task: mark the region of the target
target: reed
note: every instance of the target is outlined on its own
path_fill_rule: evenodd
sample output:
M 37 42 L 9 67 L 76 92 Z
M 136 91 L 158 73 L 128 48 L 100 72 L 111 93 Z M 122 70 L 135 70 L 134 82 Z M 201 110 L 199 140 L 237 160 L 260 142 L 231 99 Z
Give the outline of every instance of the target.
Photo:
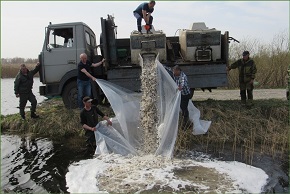
M 20 68 L 20 64 L 2 64 L 1 67 L 1 78 L 15 78 L 18 73 Z M 37 65 L 35 64 L 26 64 L 26 67 L 30 70 L 35 69 L 33 68 Z M 38 73 L 34 76 L 38 77 L 39 75 L 39 73 Z
M 183 152 L 197 147 L 206 152 L 210 150 L 219 153 L 223 153 L 225 147 L 232 149 L 233 158 L 234 160 L 238 152 L 244 160 L 251 165 L 254 153 L 258 153 L 271 155 L 273 157 L 282 157 L 288 150 L 289 145 L 288 134 L 289 129 L 288 114 L 288 102 L 280 100 L 271 99 L 267 100 L 256 100 L 253 108 L 248 109 L 240 105 L 240 101 L 221 101 L 209 100 L 201 102 L 195 102 L 196 107 L 201 111 L 202 119 L 211 120 L 212 124 L 207 134 L 203 135 L 194 136 L 189 128 L 184 132 L 180 127 L 175 148 L 175 153 Z

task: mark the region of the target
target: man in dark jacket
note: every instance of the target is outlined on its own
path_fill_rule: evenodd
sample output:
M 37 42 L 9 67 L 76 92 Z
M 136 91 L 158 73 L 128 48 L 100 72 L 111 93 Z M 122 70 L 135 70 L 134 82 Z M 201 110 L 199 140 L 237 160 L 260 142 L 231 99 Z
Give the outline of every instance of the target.
M 249 51 L 244 51 L 243 54 L 243 58 L 235 62 L 228 67 L 228 71 L 230 71 L 232 69 L 238 68 L 239 72 L 239 79 L 240 93 L 242 105 L 252 106 L 253 104 L 253 90 L 254 86 L 253 84 L 257 70 L 256 66 L 254 62 L 249 56 Z M 247 97 L 248 99 L 248 103 L 246 102 Z
M 112 125 L 112 123 L 106 115 L 99 110 L 96 106 L 92 106 L 92 99 L 89 97 L 87 96 L 83 98 L 83 100 L 84 108 L 81 110 L 80 115 L 80 121 L 82 126 L 85 131 L 85 135 L 87 138 L 86 142 L 87 140 L 89 150 L 88 151 L 87 149 L 88 153 L 91 148 L 95 149 L 96 144 L 94 131 L 96 131 L 96 126 L 98 123 L 98 115 L 99 115 L 105 120 L 106 120 L 108 125 Z
M 149 26 L 149 30 L 148 28 L 147 33 L 151 33 L 150 30 L 152 27 L 153 17 L 151 15 L 152 12 L 154 11 L 155 1 L 150 1 L 149 3 L 145 2 L 139 5 L 133 12 L 134 15 L 137 20 L 137 27 L 140 35 L 142 30 L 141 23 L 143 18 L 147 26 L 148 24 Z
M 14 82 L 14 88 L 15 94 L 18 99 L 19 96 L 19 108 L 22 119 L 25 119 L 25 112 L 24 110 L 28 100 L 30 101 L 31 105 L 31 118 L 39 118 L 39 116 L 35 113 L 36 111 L 37 101 L 32 91 L 33 83 L 33 76 L 38 72 L 40 67 L 39 63 L 38 62 L 36 66 L 33 70 L 29 71 L 27 68 L 25 64 L 21 64 L 19 73 L 17 75 Z
M 97 67 L 103 64 L 105 60 L 105 59 L 97 63 L 91 63 L 91 62 L 87 60 L 87 55 L 84 53 L 83 52 L 80 56 L 81 61 L 79 62 L 78 67 L 77 85 L 78 89 L 78 104 L 80 109 L 84 108 L 83 107 L 82 98 L 85 96 L 91 96 L 91 84 L 90 80 L 91 78 L 93 82 L 94 81 L 97 79 L 95 77 L 91 75 L 91 67 Z

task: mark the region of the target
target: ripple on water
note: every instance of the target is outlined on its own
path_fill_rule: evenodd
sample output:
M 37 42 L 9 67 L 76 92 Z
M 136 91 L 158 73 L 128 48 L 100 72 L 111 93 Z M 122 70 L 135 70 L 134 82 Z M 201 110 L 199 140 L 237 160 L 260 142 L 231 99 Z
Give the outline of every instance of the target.
M 46 161 L 52 156 L 53 144 L 46 139 L 40 139 L 42 138 L 35 139 L 28 137 L 24 138 L 20 138 L 14 135 L 1 135 L 1 187 L 3 191 L 9 191 L 31 193 L 47 193 L 47 191 L 43 188 L 41 183 L 47 179 L 49 179 L 50 174 L 46 171 L 44 169 L 46 165 Z

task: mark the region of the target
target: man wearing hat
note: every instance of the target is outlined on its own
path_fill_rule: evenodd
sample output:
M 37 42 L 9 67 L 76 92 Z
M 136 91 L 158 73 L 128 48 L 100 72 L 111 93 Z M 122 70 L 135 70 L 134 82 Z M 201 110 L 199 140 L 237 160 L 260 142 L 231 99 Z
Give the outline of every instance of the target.
M 228 72 L 232 69 L 238 68 L 239 72 L 239 81 L 240 93 L 242 105 L 246 105 L 250 107 L 253 105 L 253 90 L 254 86 L 253 85 L 255 77 L 257 70 L 256 66 L 253 60 L 249 56 L 249 51 L 244 51 L 242 55 L 243 55 L 243 58 L 238 60 L 232 64 L 228 67 Z M 248 98 L 248 103 L 247 101 Z
M 87 138 L 86 142 L 88 143 L 89 149 L 93 148 L 92 152 L 95 149 L 96 145 L 95 136 L 94 131 L 96 131 L 96 126 L 98 123 L 98 115 L 99 115 L 105 120 L 106 120 L 108 125 L 112 125 L 112 123 L 109 119 L 109 117 L 105 116 L 105 114 L 100 111 L 96 106 L 92 106 L 92 99 L 89 97 L 87 96 L 83 98 L 83 100 L 84 108 L 81 110 L 80 115 L 81 124 L 83 128 L 85 131 L 85 135 Z

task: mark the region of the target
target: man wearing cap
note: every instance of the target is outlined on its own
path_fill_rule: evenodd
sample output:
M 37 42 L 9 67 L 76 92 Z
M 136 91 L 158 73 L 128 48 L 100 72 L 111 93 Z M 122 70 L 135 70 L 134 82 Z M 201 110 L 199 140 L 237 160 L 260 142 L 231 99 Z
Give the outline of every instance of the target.
M 240 93 L 242 105 L 246 105 L 250 107 L 253 105 L 253 91 L 254 85 L 253 85 L 255 77 L 257 70 L 256 66 L 253 60 L 249 56 L 249 51 L 244 51 L 243 54 L 243 58 L 238 60 L 232 64 L 228 67 L 228 72 L 232 69 L 238 68 L 239 72 L 239 81 Z M 247 101 L 248 98 L 248 103 Z
M 133 12 L 134 15 L 137 20 L 137 26 L 139 34 L 142 34 L 142 30 L 141 23 L 143 18 L 145 22 L 149 27 L 150 28 L 145 30 L 147 30 L 147 33 L 153 33 L 149 30 L 152 28 L 153 17 L 151 15 L 152 12 L 154 11 L 155 1 L 150 1 L 149 3 L 145 2 L 139 5 Z
M 86 142 L 88 143 L 89 149 L 91 148 L 95 149 L 96 144 L 94 131 L 96 131 L 96 126 L 98 123 L 98 115 L 99 115 L 105 120 L 106 120 L 108 125 L 112 125 L 112 123 L 109 119 L 109 117 L 105 116 L 105 114 L 100 111 L 96 106 L 92 106 L 92 99 L 89 97 L 87 96 L 83 98 L 83 100 L 84 108 L 81 110 L 80 115 L 81 124 L 82 126 L 85 131 L 85 135 L 87 138 Z

